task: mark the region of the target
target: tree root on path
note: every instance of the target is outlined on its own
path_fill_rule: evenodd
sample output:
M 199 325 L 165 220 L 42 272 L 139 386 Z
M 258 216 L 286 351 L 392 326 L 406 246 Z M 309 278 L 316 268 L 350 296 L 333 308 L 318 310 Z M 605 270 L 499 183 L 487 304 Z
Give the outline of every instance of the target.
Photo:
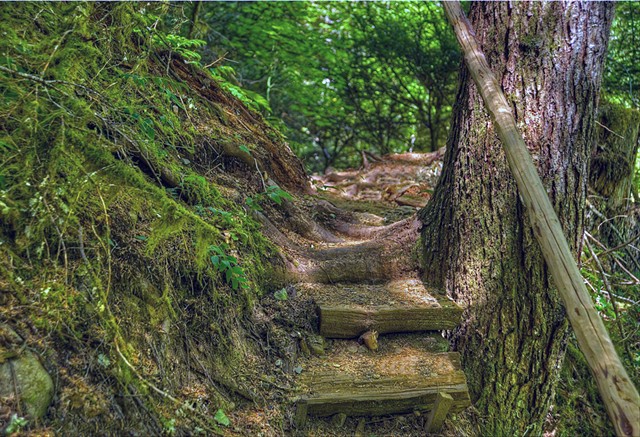
M 280 279 L 284 282 L 318 282 L 325 283 L 348 282 L 379 282 L 401 277 L 418 269 L 419 265 L 413 249 L 419 237 L 420 223 L 415 216 L 386 226 L 373 226 L 360 224 L 357 216 L 336 208 L 327 202 L 321 202 L 315 205 L 317 213 L 328 212 L 337 218 L 323 223 L 307 218 L 299 211 L 290 210 L 288 230 L 276 225 L 266 216 L 258 212 L 254 215 L 263 225 L 263 231 L 282 251 L 283 267 Z M 291 220 L 294 215 L 300 220 Z M 303 221 L 306 226 L 298 226 Z

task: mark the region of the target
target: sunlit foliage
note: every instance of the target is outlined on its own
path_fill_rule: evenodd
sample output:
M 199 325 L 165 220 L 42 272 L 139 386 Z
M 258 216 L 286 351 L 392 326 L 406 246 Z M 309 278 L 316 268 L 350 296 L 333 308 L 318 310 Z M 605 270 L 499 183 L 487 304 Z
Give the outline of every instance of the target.
M 270 106 L 272 122 L 283 125 L 288 137 L 310 168 L 315 170 L 359 164 L 359 151 L 364 150 L 382 154 L 396 151 L 437 149 L 445 143 L 460 58 L 455 40 L 438 5 L 424 2 L 334 3 L 295 3 L 240 2 L 205 5 L 195 37 L 208 39 L 207 58 L 218 60 L 217 66 L 232 67 L 235 73 L 229 80 L 264 96 Z

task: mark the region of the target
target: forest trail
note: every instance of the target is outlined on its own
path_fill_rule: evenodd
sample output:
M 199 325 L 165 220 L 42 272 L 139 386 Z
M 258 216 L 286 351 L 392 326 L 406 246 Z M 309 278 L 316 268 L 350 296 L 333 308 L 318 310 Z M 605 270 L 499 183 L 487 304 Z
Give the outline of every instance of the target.
M 342 241 L 316 242 L 309 258 L 297 260 L 301 281 L 292 286 L 297 296 L 312 300 L 317 308 L 319 337 L 301 340 L 302 359 L 298 368 L 295 422 L 298 431 L 309 435 L 333 433 L 337 435 L 363 434 L 367 431 L 379 432 L 382 424 L 385 432 L 403 436 L 415 432 L 415 426 L 405 427 L 405 414 L 418 415 L 424 431 L 431 433 L 439 431 L 447 414 L 460 411 L 471 404 L 459 353 L 449 351 L 449 345 L 440 331 L 456 328 L 462 315 L 462 309 L 439 290 L 432 289 L 421 282 L 417 264 L 411 255 L 418 225 L 413 216 L 384 226 L 382 218 L 370 213 L 359 213 L 366 223 L 352 227 Z M 390 166 L 406 169 L 402 177 L 392 178 L 378 168 L 330 174 L 322 183 L 338 182 L 343 200 L 366 200 L 373 206 L 401 199 L 396 205 L 409 206 L 408 201 L 427 202 L 428 193 L 408 168 L 406 160 L 397 163 L 388 160 L 373 167 Z M 407 197 L 408 187 L 416 191 L 413 197 Z M 387 175 L 382 181 L 377 177 L 383 174 Z M 331 417 L 330 422 L 317 419 Z M 436 159 L 438 153 L 426 156 Z
M 221 3 L 207 10 L 205 2 L 139 4 L 126 2 L 7 2 L 2 5 L 0 141 L 0 435 L 112 435 L 343 436 L 347 435 L 422 436 L 444 418 L 443 435 L 614 434 L 583 353 L 567 330 L 567 315 L 549 287 L 550 276 L 501 150 L 466 68 L 459 76 L 460 54 L 440 4 L 424 2 L 398 4 L 297 2 Z M 638 15 L 621 1 L 613 21 L 613 4 L 586 3 L 582 8 L 476 2 L 471 15 L 487 59 L 502 76 L 501 87 L 508 97 L 569 239 L 584 270 L 597 310 L 588 325 L 601 317 L 637 381 L 637 302 L 633 231 L 638 221 L 630 197 L 638 192 L 636 154 L 637 100 L 626 88 Z M 442 151 L 375 156 L 371 153 L 430 148 L 448 146 L 441 183 Z M 438 291 L 419 282 L 423 279 L 444 287 L 464 312 Z M 620 379 L 608 364 L 599 368 L 618 388 Z M 529 94 L 527 83 L 536 83 L 543 92 Z M 454 414 L 468 402 L 469 391 L 475 406 Z M 613 419 L 634 433 L 633 422 Z M 608 99 L 612 110 L 605 118 L 601 110 Z M 527 25 L 548 15 L 540 27 Z M 360 170 L 327 169 L 359 165 Z

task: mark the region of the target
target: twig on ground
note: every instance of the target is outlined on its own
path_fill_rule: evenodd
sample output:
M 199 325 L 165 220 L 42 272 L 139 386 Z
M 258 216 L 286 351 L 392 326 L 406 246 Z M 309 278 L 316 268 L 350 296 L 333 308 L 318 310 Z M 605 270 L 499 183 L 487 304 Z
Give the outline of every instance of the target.
M 620 257 L 614 253 L 613 255 L 614 261 L 620 268 L 624 272 L 630 277 L 635 284 L 640 284 L 640 280 L 632 273 L 628 270 L 620 260 Z M 601 242 L 591 235 L 590 233 L 585 231 L 585 235 L 595 243 L 602 249 L 606 251 L 608 250 L 606 246 Z M 591 256 L 594 256 L 593 252 Z
M 601 224 L 607 223 L 611 228 L 621 242 L 626 240 L 623 236 L 622 232 L 601 212 L 587 199 L 586 204 L 595 215 L 603 220 Z M 640 263 L 633 254 L 630 249 L 631 245 L 624 245 L 623 248 L 627 254 L 629 258 L 633 263 L 638 270 L 640 270 Z
M 175 404 L 185 408 L 195 415 L 194 419 L 196 419 L 205 430 L 214 434 L 221 436 L 225 434 L 207 425 L 205 420 L 200 418 L 200 412 L 187 403 L 182 402 L 168 393 L 162 390 L 143 377 L 137 370 L 127 359 L 120 350 L 116 340 L 114 343 L 116 351 L 127 367 L 129 367 L 136 377 L 142 382 L 154 391 L 163 397 L 175 403 Z
M 640 240 L 640 234 L 638 234 L 625 242 L 615 247 L 606 250 L 600 253 L 599 257 L 602 258 L 610 253 L 614 252 L 632 244 L 633 243 L 637 240 Z
M 227 52 L 224 53 L 224 54 L 217 59 L 212 62 L 208 64 L 203 67 L 205 69 L 209 68 L 215 65 L 219 62 L 223 60 L 225 60 L 225 56 L 229 53 Z

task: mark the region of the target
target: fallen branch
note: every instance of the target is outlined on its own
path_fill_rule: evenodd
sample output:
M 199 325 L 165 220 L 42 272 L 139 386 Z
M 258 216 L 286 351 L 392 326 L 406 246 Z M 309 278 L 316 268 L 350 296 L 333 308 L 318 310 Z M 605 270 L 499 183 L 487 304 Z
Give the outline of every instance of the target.
M 614 252 L 626 247 L 627 246 L 629 246 L 637 240 L 640 240 L 640 234 L 638 234 L 625 242 L 614 247 L 606 250 L 602 252 L 599 256 L 602 258 L 610 253 Z
M 611 220 L 610 220 L 601 212 L 587 199 L 586 204 L 590 209 L 597 217 L 602 219 L 603 221 L 598 227 L 598 228 L 605 223 L 609 225 L 616 235 L 621 242 L 625 240 L 623 236 L 621 231 L 615 226 Z M 630 248 L 637 249 L 630 244 L 622 246 L 629 257 L 636 267 L 636 268 L 640 270 L 640 264 L 636 258 L 631 252 Z
M 620 258 L 617 254 L 613 253 L 613 259 L 620 269 L 630 277 L 634 284 L 640 284 L 640 280 L 624 266 L 620 260 Z M 585 235 L 597 244 L 601 248 L 604 250 L 607 250 L 607 247 L 601 242 L 594 237 L 589 233 L 585 231 Z
M 595 123 L 609 132 L 624 140 L 625 138 L 619 134 L 615 132 L 606 126 L 601 123 L 597 121 L 595 121 Z

